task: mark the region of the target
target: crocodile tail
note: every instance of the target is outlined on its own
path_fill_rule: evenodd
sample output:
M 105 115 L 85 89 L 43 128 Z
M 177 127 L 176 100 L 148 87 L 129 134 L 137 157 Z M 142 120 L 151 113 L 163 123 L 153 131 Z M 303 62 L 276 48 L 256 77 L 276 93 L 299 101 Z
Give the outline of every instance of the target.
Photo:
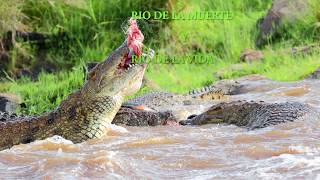
M 213 86 L 206 86 L 199 89 L 194 89 L 190 91 L 189 91 L 188 95 L 194 97 L 194 98 L 207 99 L 214 100 L 221 99 L 224 95 L 224 93 L 222 89 L 221 88 L 217 88 Z
M 44 139 L 53 135 L 54 135 L 54 128 L 51 128 L 50 124 L 54 124 L 56 120 L 52 113 L 51 113 L 36 117 L 17 117 L 12 119 L 8 119 L 4 121 L 0 121 L 0 151 L 5 149 L 10 148 L 15 145 L 29 143 L 36 140 Z

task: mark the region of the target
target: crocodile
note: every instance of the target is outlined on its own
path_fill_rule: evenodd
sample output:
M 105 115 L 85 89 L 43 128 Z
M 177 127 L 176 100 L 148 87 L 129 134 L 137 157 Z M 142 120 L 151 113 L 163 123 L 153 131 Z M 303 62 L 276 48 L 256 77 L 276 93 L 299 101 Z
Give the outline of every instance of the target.
M 130 99 L 122 105 L 125 107 L 136 106 L 142 105 L 149 109 L 156 111 L 161 111 L 165 110 L 172 109 L 172 106 L 179 106 L 196 105 L 200 105 L 207 101 L 210 102 L 213 100 L 220 100 L 224 98 L 224 95 L 219 91 L 214 91 L 216 92 L 211 91 L 207 93 L 199 95 L 200 94 L 179 94 L 171 92 L 161 91 L 153 91 L 155 92 L 150 92 L 134 98 Z
M 219 101 L 227 99 L 231 95 L 238 94 L 239 89 L 243 86 L 238 81 L 230 80 L 221 80 L 211 85 L 202 87 L 202 88 L 190 90 L 188 93 L 182 94 L 164 91 L 157 91 L 149 92 L 140 96 L 130 99 L 123 104 L 123 106 L 137 106 L 142 105 L 153 110 L 158 111 L 163 111 L 163 109 L 172 109 L 172 106 L 176 106 L 199 105 L 205 104 L 207 103 L 212 104 L 213 101 Z
M 141 45 L 143 40 L 143 36 L 140 30 L 137 30 L 132 37 L 128 36 L 124 43 L 107 57 L 105 61 L 101 62 L 90 71 L 87 79 L 80 89 L 72 93 L 60 103 L 58 107 L 51 111 L 37 116 L 11 118 L 0 121 L 0 150 L 6 149 L 18 144 L 31 142 L 37 140 L 45 139 L 54 135 L 59 135 L 75 143 L 79 143 L 90 139 L 102 137 L 107 131 L 113 119 L 120 108 L 126 96 L 132 95 L 139 90 L 142 83 L 142 80 L 147 64 L 134 64 L 131 60 L 132 54 L 141 55 L 141 47 L 132 47 Z M 138 45 L 132 43 L 138 38 L 140 32 L 141 37 Z M 138 26 L 133 22 L 129 22 L 132 24 Z
M 126 107 L 122 107 L 118 112 L 112 122 L 112 123 L 117 125 L 136 126 L 148 126 L 169 125 L 174 125 L 172 124 L 178 125 L 177 121 L 172 112 L 170 111 L 157 112 L 155 111 L 149 111 L 137 109 L 134 109 Z
M 267 103 L 263 101 L 248 101 L 240 100 L 238 101 L 224 102 L 214 105 L 207 111 L 190 119 L 184 121 L 180 121 L 180 125 L 198 125 L 219 123 L 234 124 L 238 126 L 245 127 L 250 130 L 256 129 L 287 122 L 300 121 L 308 120 L 309 121 L 316 121 L 320 119 L 320 115 L 319 112 L 309 105 L 297 102 L 270 103 Z
M 189 118 L 206 111 L 208 109 L 214 104 L 228 99 L 230 95 L 239 94 L 238 90 L 243 86 L 239 82 L 232 80 L 222 80 L 213 84 L 197 89 L 190 90 L 189 92 L 184 94 L 162 91 L 153 91 L 130 99 L 122 104 L 123 111 L 120 110 L 114 119 L 112 123 L 119 125 L 136 126 L 174 125 L 180 121 Z
M 143 95 L 129 100 L 123 104 L 120 110 L 117 114 L 112 123 L 119 125 L 136 126 L 149 126 L 166 125 L 168 121 L 178 122 L 179 120 L 183 120 L 187 117 L 193 114 L 198 114 L 205 111 L 209 107 L 212 105 L 212 100 L 204 100 L 193 97 L 188 95 L 178 94 L 170 92 L 160 92 L 150 92 Z

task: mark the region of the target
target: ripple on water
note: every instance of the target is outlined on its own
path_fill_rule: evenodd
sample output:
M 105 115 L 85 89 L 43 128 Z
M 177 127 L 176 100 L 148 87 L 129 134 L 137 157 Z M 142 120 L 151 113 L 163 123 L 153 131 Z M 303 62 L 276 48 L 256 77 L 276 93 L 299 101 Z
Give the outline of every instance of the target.
M 254 145 L 253 145 L 243 148 L 243 149 L 241 154 L 250 158 L 255 159 L 262 159 L 271 157 L 275 156 L 279 156 L 283 154 L 299 154 L 299 151 L 296 150 L 289 147 L 285 147 L 277 148 L 272 149 L 262 145 L 258 144 Z
M 0 177 L 54 178 L 73 179 L 89 177 L 94 178 L 103 178 L 120 179 L 124 177 L 130 177 L 137 179 L 148 177 L 157 178 L 174 178 L 179 179 L 189 177 L 199 178 L 252 177 L 299 177 L 303 175 L 309 177 L 319 170 L 318 166 L 320 161 L 316 157 L 320 155 L 319 150 L 320 146 L 307 139 L 311 136 L 315 136 L 315 129 L 306 134 L 301 134 L 295 129 L 301 126 L 281 130 L 282 126 L 277 126 L 256 131 L 249 131 L 235 126 L 215 125 L 209 125 L 200 127 L 184 127 L 171 129 L 162 127 L 146 128 L 142 131 L 138 128 L 127 128 L 129 132 L 115 136 L 107 137 L 103 139 L 79 144 L 74 144 L 60 137 L 55 137 L 25 145 L 20 145 L 0 153 Z
M 174 139 L 172 139 L 168 137 L 155 137 L 151 138 L 138 140 L 128 143 L 126 143 L 126 146 L 130 148 L 135 147 L 141 147 L 153 145 L 157 145 L 158 147 L 158 145 L 169 144 L 173 144 L 178 143 L 178 141 Z

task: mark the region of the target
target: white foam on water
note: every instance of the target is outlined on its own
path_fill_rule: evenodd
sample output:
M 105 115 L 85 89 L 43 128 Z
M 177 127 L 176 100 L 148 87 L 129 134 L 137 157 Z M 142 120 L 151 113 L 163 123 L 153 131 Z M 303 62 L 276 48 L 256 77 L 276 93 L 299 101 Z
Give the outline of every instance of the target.
M 121 126 L 117 126 L 117 125 L 112 124 L 110 125 L 109 126 L 110 130 L 120 133 L 128 133 L 129 131 L 125 128 Z
M 268 158 L 269 159 L 258 160 L 254 165 L 249 168 L 253 169 L 244 174 L 249 177 L 257 177 L 265 179 L 289 178 L 298 177 L 302 177 L 300 176 L 306 177 L 306 176 L 314 178 L 320 176 L 313 173 L 316 171 L 320 171 L 320 157 L 313 154 L 312 155 L 300 154 L 281 154 L 280 156 Z
M 46 141 L 50 141 L 48 142 L 56 144 L 62 144 L 60 143 L 69 145 L 71 144 L 75 144 L 73 142 L 62 137 L 57 135 L 55 135 L 51 137 L 46 139 Z M 37 143 L 43 143 L 45 140 L 44 141 L 42 140 L 34 142 Z

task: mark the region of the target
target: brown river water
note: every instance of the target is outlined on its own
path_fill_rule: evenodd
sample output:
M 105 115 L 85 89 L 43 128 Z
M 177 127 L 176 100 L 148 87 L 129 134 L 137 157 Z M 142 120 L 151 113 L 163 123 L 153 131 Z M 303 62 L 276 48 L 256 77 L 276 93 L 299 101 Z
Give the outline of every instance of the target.
M 251 131 L 232 125 L 214 124 L 194 127 L 170 126 L 148 127 L 115 127 L 102 139 L 89 141 L 79 144 L 75 144 L 58 136 L 27 144 L 15 146 L 11 149 L 0 152 L 0 179 L 143 179 L 320 179 L 320 120 L 319 123 L 297 122 L 292 122 L 257 130 Z M 250 78 L 242 81 L 246 86 L 244 90 L 245 94 L 235 96 L 230 99 L 244 99 L 263 100 L 271 102 L 296 101 L 303 102 L 320 109 L 320 81 L 278 82 L 256 78 Z

